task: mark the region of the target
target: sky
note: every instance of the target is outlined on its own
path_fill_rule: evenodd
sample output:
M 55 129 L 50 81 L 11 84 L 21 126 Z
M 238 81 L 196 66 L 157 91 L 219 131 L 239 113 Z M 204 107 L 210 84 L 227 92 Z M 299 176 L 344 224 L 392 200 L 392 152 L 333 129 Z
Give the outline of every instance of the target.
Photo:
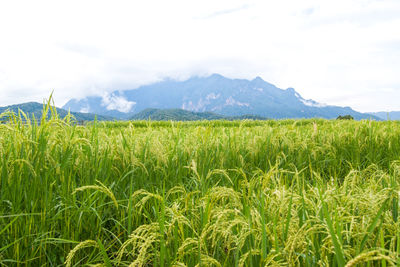
M 241 78 L 252 79 L 258 76 L 280 88 L 292 87 L 305 98 L 332 105 L 349 106 L 361 112 L 400 110 L 400 0 L 277 0 L 204 0 L 200 1 L 184 0 L 108 1 L 94 0 L 44 1 L 40 0 L 30 1 L 0 1 L 0 106 L 32 101 L 42 102 L 54 91 L 55 104 L 62 107 L 70 98 L 81 98 L 91 95 L 101 95 L 117 90 L 132 89 L 167 78 L 183 80 L 195 75 L 202 76 L 218 73 L 230 78 Z

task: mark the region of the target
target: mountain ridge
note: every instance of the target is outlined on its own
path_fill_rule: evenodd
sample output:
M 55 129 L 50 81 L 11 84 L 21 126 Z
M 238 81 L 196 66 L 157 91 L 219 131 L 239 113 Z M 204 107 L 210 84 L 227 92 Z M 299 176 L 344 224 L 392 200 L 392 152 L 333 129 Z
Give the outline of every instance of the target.
M 37 120 L 42 117 L 42 113 L 44 104 L 41 104 L 37 102 L 26 102 L 24 103 L 11 105 L 0 107 L 0 114 L 8 110 L 18 114 L 18 111 L 21 110 L 28 115 L 31 119 L 33 114 Z M 99 120 L 113 120 L 116 118 L 96 114 L 76 112 L 69 112 L 74 116 L 77 121 L 94 121 L 95 117 Z M 68 113 L 68 111 L 64 109 L 56 107 L 57 114 L 63 119 Z
M 115 91 L 107 95 L 87 97 L 79 100 L 71 99 L 62 108 L 78 112 L 83 110 L 102 115 L 115 117 L 121 119 L 127 119 L 139 112 L 148 108 L 165 109 L 182 109 L 195 112 L 212 112 L 227 116 L 239 116 L 247 114 L 251 114 L 274 119 L 293 118 L 320 118 L 333 119 L 341 115 L 350 115 L 357 119 L 379 119 L 375 116 L 355 111 L 349 107 L 341 107 L 321 104 L 311 99 L 304 99 L 294 88 L 281 89 L 272 84 L 265 81 L 259 76 L 251 80 L 243 79 L 231 79 L 218 74 L 213 74 L 207 77 L 195 76 L 183 81 L 168 79 L 151 84 L 141 86 L 133 90 Z
M 373 115 L 383 120 L 400 120 L 400 111 L 391 111 L 387 112 L 381 111 L 383 112 L 369 112 L 369 114 Z

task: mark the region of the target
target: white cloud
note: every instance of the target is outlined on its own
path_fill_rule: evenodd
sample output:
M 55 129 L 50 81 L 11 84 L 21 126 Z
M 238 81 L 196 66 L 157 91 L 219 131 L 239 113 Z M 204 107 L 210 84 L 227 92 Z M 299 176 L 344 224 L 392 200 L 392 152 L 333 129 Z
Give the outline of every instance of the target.
M 294 93 L 295 95 L 304 105 L 314 107 L 327 107 L 328 105 L 326 104 L 317 102 L 311 99 L 305 100 L 307 99 L 302 98 L 297 92 Z
M 107 93 L 103 95 L 102 100 L 102 105 L 106 107 L 107 110 L 117 110 L 121 112 L 125 112 L 126 113 L 131 111 L 133 106 L 137 103 L 136 102 L 127 100 L 123 97 L 114 95 L 112 94 L 107 94 Z
M 313 107 L 325 107 L 328 105 L 321 103 L 319 103 L 315 101 L 311 100 L 300 99 L 301 102 L 305 105 Z
M 192 1 L 188 0 L 110 1 L 93 0 L 77 1 L 26 0 L 22 1 L 1 1 L 0 6 L 0 105 L 29 101 L 42 101 L 54 88 L 56 104 L 63 105 L 68 99 L 132 88 L 168 77 L 183 79 L 196 74 L 220 73 L 231 78 L 253 78 L 257 76 L 282 88 L 293 87 L 305 97 L 332 104 L 348 105 L 361 110 L 378 110 L 387 108 L 400 110 L 400 104 L 389 101 L 400 94 L 400 79 L 397 71 L 400 67 L 400 0 L 302 0 L 283 0 L 279 1 L 249 0 Z M 354 99 L 345 97 L 350 94 L 366 96 Z M 394 88 L 390 93 L 383 88 Z
M 90 108 L 87 106 L 83 108 L 78 112 L 85 113 L 89 113 L 90 112 Z

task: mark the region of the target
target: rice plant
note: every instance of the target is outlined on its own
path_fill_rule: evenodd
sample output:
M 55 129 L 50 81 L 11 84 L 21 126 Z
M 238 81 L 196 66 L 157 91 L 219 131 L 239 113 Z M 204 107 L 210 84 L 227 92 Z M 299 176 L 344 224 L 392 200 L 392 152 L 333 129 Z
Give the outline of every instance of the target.
M 0 265 L 11 266 L 289 266 L 400 266 L 400 123 L 393 121 L 384 122 L 368 121 L 333 121 L 317 119 L 297 120 L 170 122 L 146 121 L 116 122 L 95 122 L 82 126 L 76 124 L 70 115 L 61 120 L 48 104 L 44 109 L 50 116 L 39 121 L 24 114 L 7 114 L 7 122 L 0 125 Z

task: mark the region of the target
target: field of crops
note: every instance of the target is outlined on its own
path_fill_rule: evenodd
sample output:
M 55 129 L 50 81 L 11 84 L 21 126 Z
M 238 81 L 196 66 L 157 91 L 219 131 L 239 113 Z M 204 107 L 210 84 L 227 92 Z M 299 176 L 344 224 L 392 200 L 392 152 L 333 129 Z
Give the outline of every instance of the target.
M 78 127 L 67 118 L 63 120 L 54 117 L 36 124 L 20 116 L 0 126 L 0 265 L 9 266 L 210 266 L 358 266 L 400 266 L 400 224 L 399 220 L 400 176 L 400 122 L 305 120 L 262 121 L 163 122 L 100 122 Z

